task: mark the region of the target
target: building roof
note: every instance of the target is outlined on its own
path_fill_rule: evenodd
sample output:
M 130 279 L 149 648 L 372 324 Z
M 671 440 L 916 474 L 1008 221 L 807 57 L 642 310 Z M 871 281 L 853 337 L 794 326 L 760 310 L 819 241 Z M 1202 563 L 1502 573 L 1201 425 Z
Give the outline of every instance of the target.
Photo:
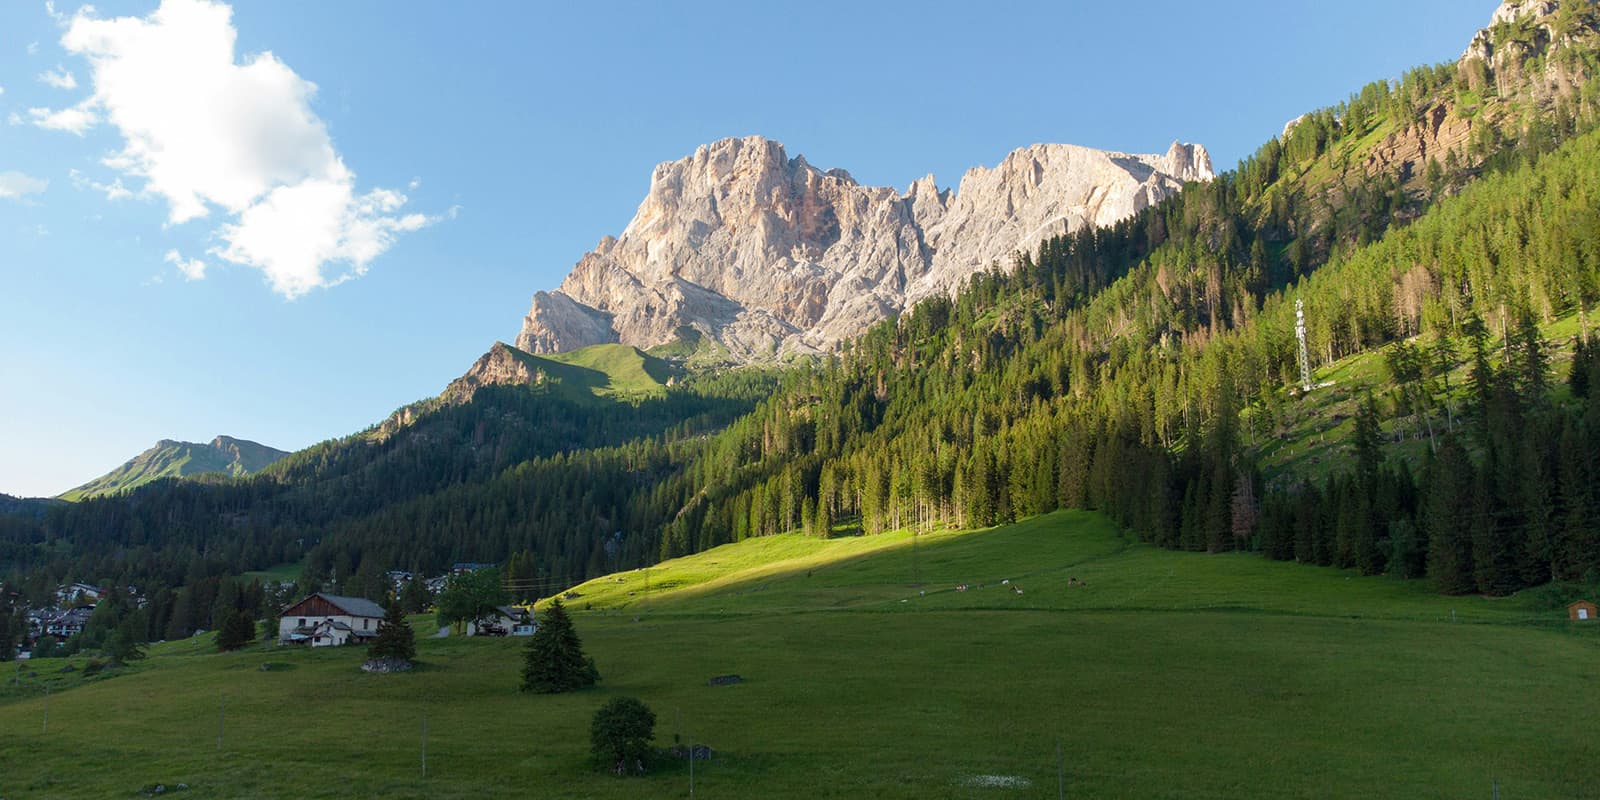
M 385 610 L 375 602 L 362 598 L 339 596 L 318 592 L 291 605 L 285 612 L 313 597 L 318 597 L 343 611 L 349 616 L 381 618 L 385 616 Z
M 383 618 L 386 612 L 383 607 L 373 601 L 362 598 L 335 596 L 324 593 L 319 593 L 324 599 L 346 611 L 352 616 Z
M 1597 604 L 1587 600 L 1578 600 L 1568 604 L 1569 609 L 1577 606 L 1584 605 L 1593 606 Z

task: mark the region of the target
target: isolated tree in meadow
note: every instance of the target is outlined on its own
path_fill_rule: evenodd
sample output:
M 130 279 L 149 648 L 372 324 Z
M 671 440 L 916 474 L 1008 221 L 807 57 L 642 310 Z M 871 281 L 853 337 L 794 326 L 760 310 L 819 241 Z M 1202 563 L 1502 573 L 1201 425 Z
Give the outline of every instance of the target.
M 379 625 L 376 638 L 368 650 L 369 657 L 373 659 L 397 659 L 409 661 L 415 658 L 415 633 L 404 615 L 401 605 L 398 601 L 391 601 L 387 606 L 385 616 Z
M 142 636 L 135 625 L 123 624 L 114 629 L 107 637 L 101 649 L 103 654 L 109 659 L 112 665 L 120 666 L 130 661 L 146 658 L 143 648 Z
M 585 656 L 570 618 L 558 598 L 550 604 L 527 646 L 521 690 L 539 693 L 560 693 L 592 686 L 599 677 L 593 661 Z
M 509 603 L 509 595 L 505 589 L 498 569 L 488 568 L 460 574 L 452 577 L 436 600 L 437 618 L 440 625 L 479 621 L 495 613 L 498 606 Z
M 650 745 L 656 720 L 655 714 L 644 702 L 632 697 L 616 697 L 603 706 L 593 716 L 591 726 L 591 742 L 592 754 L 597 765 L 624 775 L 633 767 L 642 772 L 644 760 L 650 753 Z
M 221 612 L 217 637 L 217 649 L 224 652 L 239 649 L 248 645 L 254 641 L 256 629 L 256 623 L 245 610 L 228 609 Z

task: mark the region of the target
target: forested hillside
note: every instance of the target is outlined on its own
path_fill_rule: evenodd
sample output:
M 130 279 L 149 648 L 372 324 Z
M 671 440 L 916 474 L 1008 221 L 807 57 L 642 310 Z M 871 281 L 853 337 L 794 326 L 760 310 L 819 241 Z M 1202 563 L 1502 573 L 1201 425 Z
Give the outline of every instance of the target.
M 706 498 L 668 528 L 663 554 L 798 527 L 822 534 L 839 520 L 857 520 L 868 533 L 914 524 L 985 525 L 1064 506 L 1105 508 L 1153 542 L 1190 549 L 1260 548 L 1270 555 L 1417 576 L 1430 566 L 1442 589 L 1502 592 L 1600 567 L 1587 533 L 1570 525 L 1586 515 L 1591 497 L 1558 490 L 1561 435 L 1584 441 L 1582 390 L 1560 404 L 1550 396 L 1549 345 L 1538 337 L 1537 321 L 1582 311 L 1595 300 L 1600 257 L 1600 206 L 1593 188 L 1600 166 L 1595 120 L 1592 32 L 1549 51 L 1529 51 L 1517 75 L 1567 75 L 1566 94 L 1502 79 L 1497 99 L 1483 99 L 1494 78 L 1477 62 L 1415 71 L 1397 86 L 1376 83 L 1337 109 L 1312 115 L 1232 173 L 1115 228 L 1047 242 L 1012 275 L 981 279 L 954 302 L 929 301 L 899 323 L 874 329 L 838 366 L 802 378 L 724 436 L 708 457 Z M 1423 339 L 1395 345 L 1397 403 L 1369 403 L 1363 418 L 1355 474 L 1268 494 L 1253 469 L 1254 445 L 1275 434 L 1298 379 L 1292 322 L 1295 299 L 1306 302 L 1313 366 L 1421 334 Z M 1478 453 L 1472 488 L 1442 503 L 1476 499 L 1469 553 L 1449 560 L 1440 521 L 1417 517 L 1430 492 L 1445 492 L 1438 465 L 1383 467 L 1379 425 L 1394 415 L 1440 425 L 1429 439 L 1441 462 Z M 1471 140 L 1432 159 L 1416 174 L 1371 171 L 1363 149 L 1421 117 L 1469 114 L 1480 120 Z M 1475 369 L 1458 416 L 1441 407 L 1450 389 L 1440 377 L 1470 357 Z M 1571 486 L 1587 486 L 1587 464 L 1570 464 Z M 1586 386 L 1589 358 L 1576 367 L 1577 386 Z M 1516 39 L 1526 32 L 1505 25 L 1494 35 Z
M 1191 550 L 1255 549 L 1268 556 L 1432 579 L 1442 591 L 1499 594 L 1600 569 L 1593 525 L 1600 419 L 1596 346 L 1544 341 L 1539 325 L 1586 311 L 1600 293 L 1600 83 L 1600 23 L 1593 1 L 1567 1 L 1551 20 L 1496 25 L 1461 63 L 1414 70 L 1401 81 L 1373 83 L 1340 105 L 1308 115 L 1232 171 L 1117 225 L 1043 242 L 1037 250 L 872 330 L 838 356 L 794 365 L 779 375 L 741 370 L 694 375 L 658 396 L 584 397 L 528 386 L 480 386 L 466 401 L 422 403 L 396 428 L 367 432 L 292 455 L 255 479 L 157 483 L 120 498 L 92 501 L 0 523 L 0 559 L 12 583 L 36 592 L 71 578 L 172 587 L 304 559 L 307 582 L 369 592 L 385 569 L 437 570 L 454 561 L 511 560 L 551 587 L 744 538 L 797 529 L 819 536 L 908 528 L 985 526 L 1059 508 L 1100 508 L 1151 543 Z M 1361 403 L 1348 468 L 1326 478 L 1262 482 L 1257 465 L 1262 447 L 1284 435 L 1301 391 L 1294 328 L 1294 301 L 1305 302 L 1312 369 L 1386 347 L 1387 384 Z M 1388 456 L 1394 432 L 1427 442 L 1420 464 Z M 1549 355 L 1559 346 L 1577 351 L 1571 374 L 1552 374 Z

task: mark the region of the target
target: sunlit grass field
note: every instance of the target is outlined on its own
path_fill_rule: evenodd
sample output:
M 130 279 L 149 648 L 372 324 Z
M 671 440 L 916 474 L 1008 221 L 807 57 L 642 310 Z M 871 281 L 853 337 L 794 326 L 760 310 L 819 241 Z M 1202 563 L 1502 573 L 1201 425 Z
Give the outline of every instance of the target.
M 1592 721 L 1600 717 L 1600 628 L 1581 627 L 1523 597 L 1498 600 L 1436 597 L 1424 585 L 1236 556 L 1172 553 L 1126 542 L 1101 516 L 1066 511 L 987 531 L 817 540 L 788 535 L 739 543 L 651 569 L 618 575 L 581 585 L 568 605 L 604 679 L 596 689 L 558 697 L 518 693 L 521 640 L 418 638 L 422 669 L 392 677 L 363 674 L 360 651 L 261 648 L 213 655 L 208 637 L 154 646 L 149 659 L 113 678 L 61 675 L 62 660 L 24 665 L 20 683 L 0 690 L 0 797 L 135 797 L 147 785 L 186 783 L 195 797 L 688 797 L 690 773 L 680 764 L 627 780 L 594 772 L 587 762 L 589 717 L 609 696 L 637 695 L 658 713 L 657 744 L 706 742 L 717 756 L 694 766 L 694 797 L 1058 797 L 1197 798 L 1438 797 L 1571 798 L 1600 796 Z M 61 680 L 49 699 L 49 730 L 40 681 Z M 739 685 L 709 687 L 708 678 L 742 675 Z M 421 771 L 426 716 L 427 775 Z

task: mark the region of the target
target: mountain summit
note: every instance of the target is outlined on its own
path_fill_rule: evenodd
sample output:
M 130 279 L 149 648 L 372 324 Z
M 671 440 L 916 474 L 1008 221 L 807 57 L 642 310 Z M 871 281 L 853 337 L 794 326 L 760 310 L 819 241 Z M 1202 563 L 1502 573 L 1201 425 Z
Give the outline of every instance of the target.
M 159 479 L 187 477 L 207 473 L 219 473 L 234 477 L 249 475 L 259 471 L 289 454 L 255 442 L 227 436 L 219 436 L 208 443 L 199 443 L 163 440 L 105 475 L 59 495 L 63 499 L 74 501 L 126 491 Z
M 1013 252 L 1034 249 L 1043 238 L 1086 227 L 1112 224 L 1179 192 L 1185 182 L 1213 179 L 1211 159 L 1203 146 L 1175 143 L 1164 155 L 1133 155 L 1060 144 L 1038 144 L 1011 152 L 995 167 L 969 169 L 955 192 L 939 189 L 930 174 L 903 191 L 860 185 L 843 169 L 820 170 L 768 138 L 729 138 L 700 147 L 691 156 L 655 167 L 647 196 L 620 237 L 607 237 L 581 258 L 557 291 L 536 293 L 516 346 L 531 353 L 561 352 L 616 341 L 647 349 L 700 335 L 722 346 L 733 361 L 755 361 L 789 354 L 824 351 L 927 296 L 953 291 L 974 273 L 997 263 L 1008 267 Z

